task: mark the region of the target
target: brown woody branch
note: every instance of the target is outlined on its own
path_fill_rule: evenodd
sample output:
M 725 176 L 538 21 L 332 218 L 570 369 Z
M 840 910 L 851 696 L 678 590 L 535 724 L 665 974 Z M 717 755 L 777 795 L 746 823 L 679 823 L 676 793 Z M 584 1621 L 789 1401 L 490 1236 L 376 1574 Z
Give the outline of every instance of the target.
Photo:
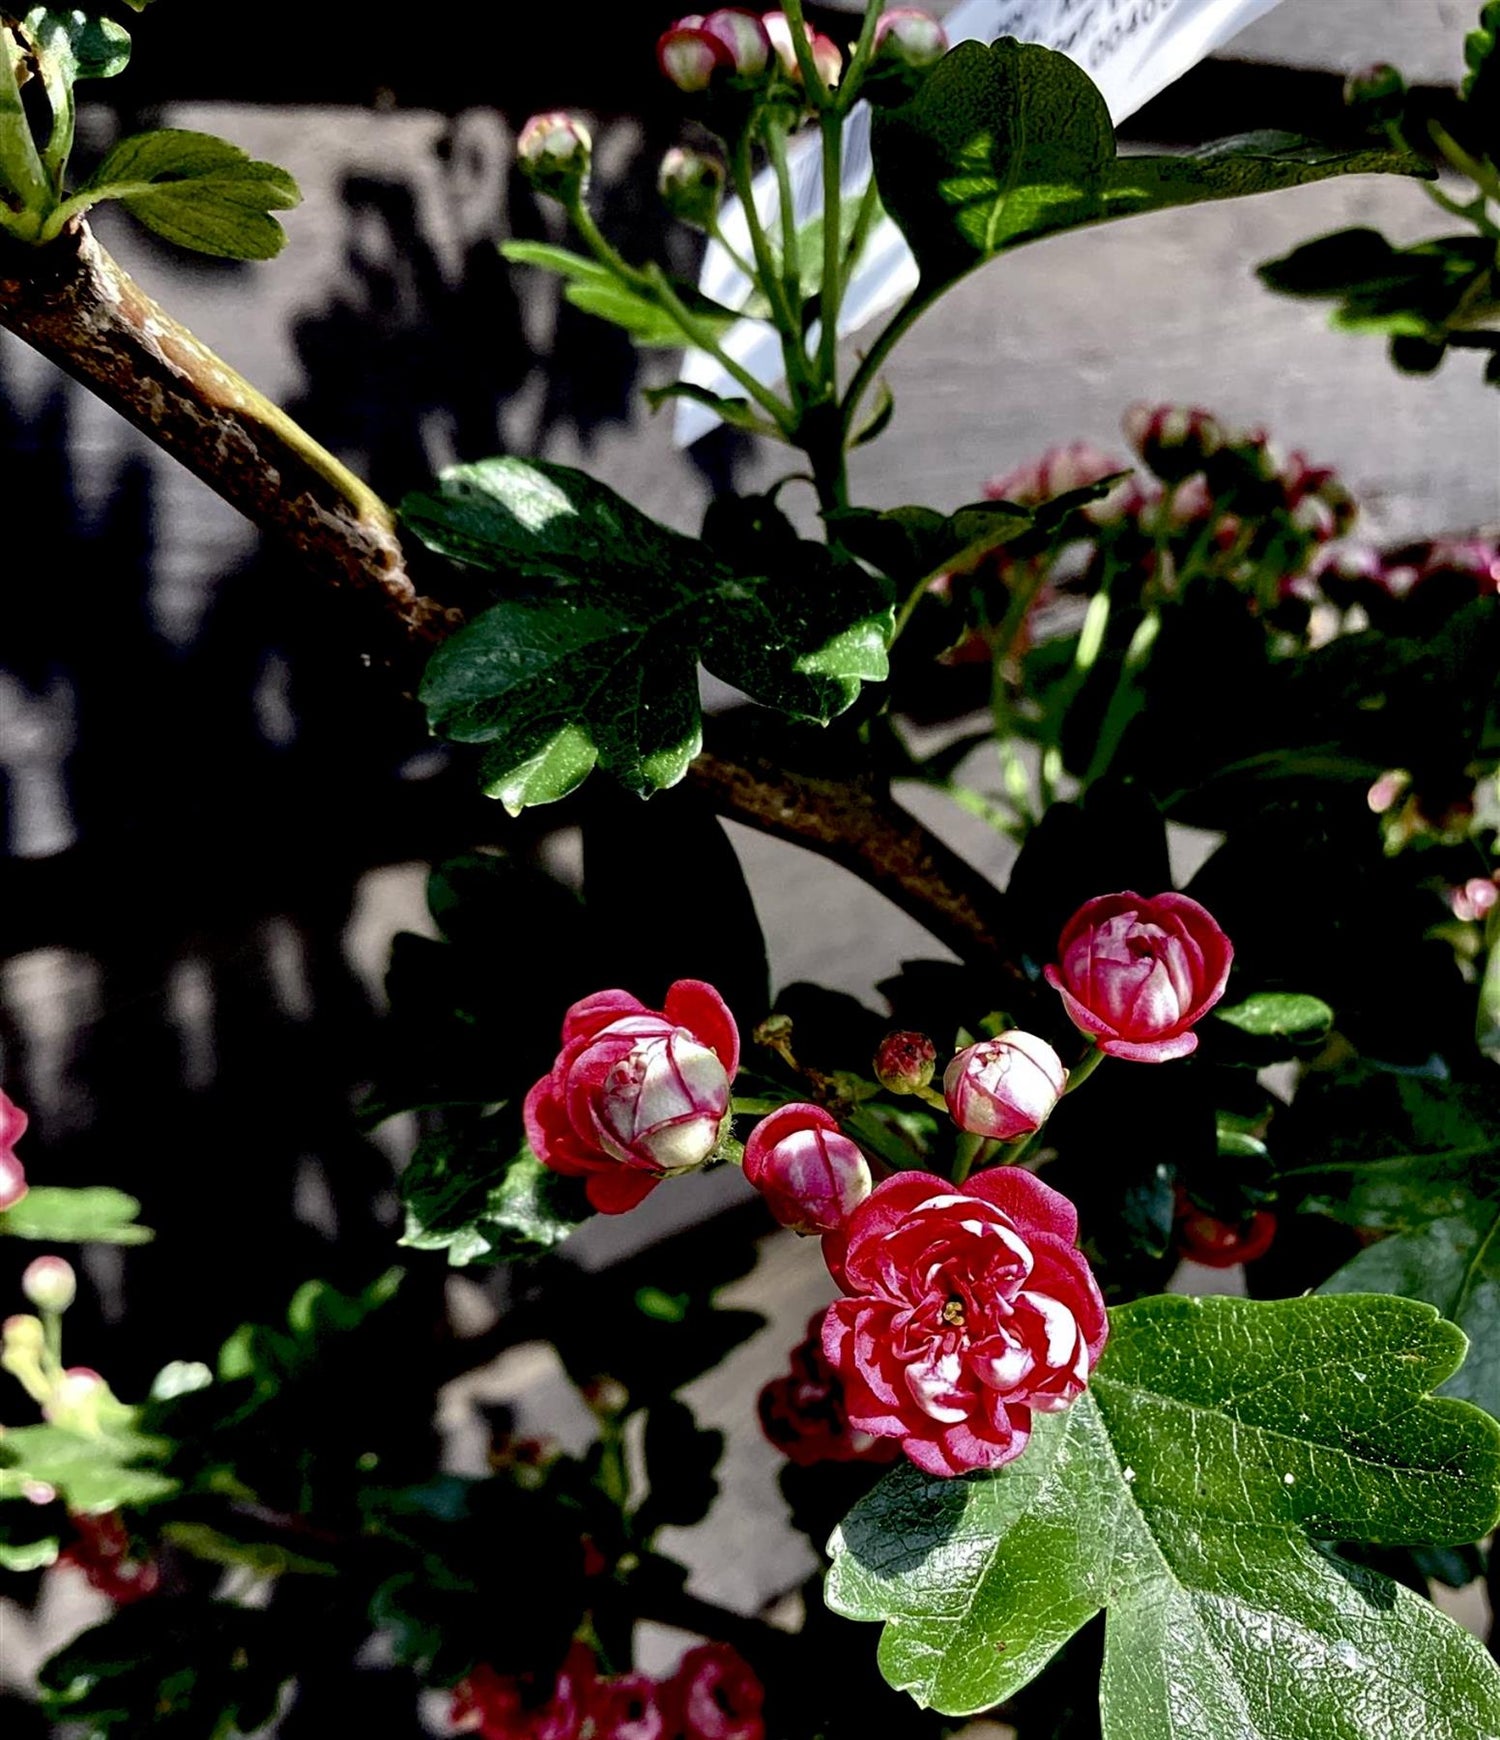
M 290 543 L 312 575 L 364 599 L 363 625 L 375 654 L 414 672 L 419 656 L 463 623 L 461 611 L 419 593 L 409 576 L 391 510 L 339 461 L 148 297 L 79 222 L 47 248 L 0 247 L 0 323 L 97 395 L 258 526 Z M 731 759 L 709 752 L 695 761 L 690 778 L 721 814 L 806 847 L 858 874 L 966 960 L 1006 967 L 1000 892 L 873 784 L 789 774 L 768 761 Z

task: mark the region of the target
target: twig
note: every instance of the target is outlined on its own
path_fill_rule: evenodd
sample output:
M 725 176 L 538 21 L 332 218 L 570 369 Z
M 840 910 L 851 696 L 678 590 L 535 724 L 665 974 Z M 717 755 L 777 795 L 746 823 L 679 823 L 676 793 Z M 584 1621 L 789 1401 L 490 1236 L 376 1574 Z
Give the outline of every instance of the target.
M 45 249 L 13 244 L 0 248 L 0 323 L 78 380 L 254 522 L 288 541 L 317 579 L 373 595 L 381 607 L 368 618 L 388 653 L 401 641 L 435 644 L 460 620 L 457 613 L 418 593 L 407 573 L 391 509 L 291 419 L 160 308 L 122 270 L 81 222 Z
M 0 246 L 0 323 L 95 393 L 261 528 L 287 539 L 315 577 L 370 600 L 365 626 L 385 657 L 406 663 L 462 624 L 462 612 L 419 593 L 407 573 L 392 511 L 330 453 L 151 300 L 79 223 L 48 247 Z M 871 784 L 783 773 L 772 762 L 715 753 L 699 756 L 689 777 L 722 814 L 812 850 L 857 873 L 964 958 L 1016 974 L 1004 943 L 1003 898 L 988 881 Z

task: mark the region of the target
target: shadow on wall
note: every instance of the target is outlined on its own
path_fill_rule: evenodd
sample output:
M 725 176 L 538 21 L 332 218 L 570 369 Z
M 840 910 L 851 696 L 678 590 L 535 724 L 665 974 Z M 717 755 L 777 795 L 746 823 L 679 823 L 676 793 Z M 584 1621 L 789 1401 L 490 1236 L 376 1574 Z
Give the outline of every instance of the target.
M 70 1319 L 75 1346 L 125 1394 L 139 1393 L 165 1357 L 208 1357 L 238 1321 L 281 1312 L 294 1282 L 316 1272 L 339 1284 L 363 1283 L 390 1258 L 397 1214 L 390 1157 L 352 1129 L 349 1102 L 367 1074 L 376 1010 L 343 945 L 365 874 L 377 866 L 439 856 L 505 829 L 508 841 L 534 841 L 547 824 L 509 824 L 473 796 L 472 773 L 432 748 L 418 716 L 369 680 L 332 600 L 308 592 L 295 567 L 269 545 L 225 571 L 171 571 L 185 529 L 164 520 L 161 457 L 137 442 L 101 470 L 96 407 L 5 339 L 0 353 L 0 493 L 36 532 L 35 555 L 14 564 L 0 664 L 0 793 L 7 853 L 0 863 L 0 1033 L 7 1090 L 35 1116 L 22 1154 L 35 1181 L 116 1184 L 141 1197 L 157 1245 L 89 1258 L 95 1284 Z M 560 432 L 580 442 L 630 415 L 638 363 L 626 339 L 562 303 L 552 282 L 505 267 L 495 248 L 504 129 L 491 115 L 457 117 L 442 148 L 449 232 L 462 236 L 462 271 L 444 265 L 421 190 L 432 185 L 429 165 L 351 168 L 342 181 L 344 235 L 334 282 L 312 286 L 291 331 L 306 383 L 291 409 L 394 499 L 446 459 L 542 449 Z M 600 213 L 628 249 L 663 246 L 653 180 L 659 146 L 627 125 L 628 150 L 601 150 Z M 163 592 L 186 584 L 198 594 L 192 635 L 164 632 Z M 507 190 L 513 229 L 540 237 L 550 221 L 519 182 Z M 704 474 L 728 483 L 738 439 L 708 445 Z M 159 259 L 157 278 L 185 269 Z

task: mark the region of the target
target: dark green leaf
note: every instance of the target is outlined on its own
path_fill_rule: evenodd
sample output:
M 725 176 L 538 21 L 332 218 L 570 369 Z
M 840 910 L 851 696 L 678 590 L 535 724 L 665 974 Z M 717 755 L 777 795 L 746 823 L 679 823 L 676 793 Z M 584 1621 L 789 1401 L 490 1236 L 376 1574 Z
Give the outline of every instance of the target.
M 0 1215 L 0 1233 L 48 1243 L 91 1242 L 122 1244 L 148 1243 L 154 1235 L 151 1229 L 138 1224 L 139 1201 L 111 1187 L 66 1188 L 34 1185 L 18 1203 Z
M 1112 1338 L 1087 1395 L 1065 1414 L 1039 1417 L 1026 1453 L 995 1476 L 942 1482 L 901 1467 L 852 1513 L 834 1539 L 828 1601 L 840 1613 L 887 1622 L 879 1657 L 887 1679 L 949 1715 L 984 1710 L 1025 1685 L 1093 1614 L 1109 1611 L 1101 1703 L 1106 1740 L 1384 1739 L 1409 1732 L 1436 1740 L 1482 1740 L 1500 1725 L 1500 1674 L 1476 1640 L 1395 1583 L 1330 1556 L 1315 1543 L 1330 1537 L 1367 1542 L 1468 1541 L 1487 1531 L 1500 1505 L 1500 1427 L 1464 1403 L 1426 1399 L 1462 1359 L 1463 1336 L 1429 1309 L 1391 1298 L 1306 1299 L 1276 1303 L 1157 1297 L 1112 1312 Z
M 451 1266 L 460 1267 L 476 1261 L 497 1262 L 541 1254 L 562 1241 L 589 1215 L 578 1185 L 543 1166 L 518 1135 L 514 1113 L 485 1119 L 474 1125 L 458 1125 L 423 1139 L 400 1183 L 408 1217 L 403 1244 L 420 1250 L 445 1250 Z
M 268 259 L 279 253 L 287 240 L 281 225 L 268 213 L 297 206 L 301 196 L 291 175 L 272 164 L 251 160 L 241 149 L 212 135 L 173 129 L 131 136 L 115 147 L 80 191 L 91 203 L 118 199 L 143 224 L 172 243 L 213 256 L 249 260 Z
M 126 1740 L 146 1734 L 173 1740 L 195 1740 L 257 1731 L 273 1717 L 282 1683 L 296 1671 L 306 1641 L 285 1634 L 278 1616 L 265 1610 L 187 1596 L 157 1598 L 117 1609 L 108 1620 L 84 1632 L 43 1665 L 39 1677 L 43 1700 L 53 1717 L 69 1725 L 82 1724 L 90 1735 L 120 1734 Z
M 705 406 L 723 422 L 733 427 L 771 439 L 784 440 L 783 432 L 744 398 L 727 398 L 694 383 L 679 381 L 659 387 L 645 389 L 643 395 L 654 412 L 673 399 L 686 399 Z
M 1418 1230 L 1392 1235 L 1365 1249 L 1329 1279 L 1319 1291 L 1326 1294 L 1386 1292 L 1429 1303 L 1468 1335 L 1471 1349 L 1464 1363 L 1444 1387 L 1441 1393 L 1467 1399 L 1500 1418 L 1500 1243 L 1500 1203 L 1470 1198 L 1462 1214 L 1433 1220 Z
M 773 573 L 737 574 L 700 544 L 655 523 L 601 484 L 569 468 L 509 457 L 453 468 L 440 479 L 440 494 L 408 500 L 404 514 L 422 540 L 445 554 L 543 587 L 541 595 L 506 597 L 437 649 L 424 676 L 422 694 L 434 732 L 456 741 L 485 743 L 484 786 L 512 811 L 565 796 L 598 763 L 640 796 L 678 782 L 702 745 L 696 669 L 699 661 L 759 702 L 822 723 L 853 703 L 863 681 L 883 679 L 892 615 L 886 591 L 853 564 L 834 565 L 822 546 L 796 543 Z
M 1343 174 L 1382 171 L 1428 174 L 1420 161 L 1389 151 L 1330 147 L 1280 134 L 1255 134 L 1218 143 L 1190 156 L 1118 156 L 1106 104 L 1086 74 L 1067 55 L 1004 38 L 990 46 L 963 42 L 930 72 L 909 104 L 877 113 L 873 137 L 874 162 L 882 198 L 914 251 L 928 296 L 1000 252 L 1051 233 L 1136 213 L 1275 190 Z
M 1360 228 L 1323 236 L 1259 267 L 1259 277 L 1272 289 L 1291 296 L 1335 301 L 1332 325 L 1344 331 L 1381 333 L 1392 337 L 1442 345 L 1455 322 L 1471 326 L 1486 310 L 1500 310 L 1500 285 L 1493 244 L 1479 235 L 1456 235 L 1397 249 L 1375 230 Z

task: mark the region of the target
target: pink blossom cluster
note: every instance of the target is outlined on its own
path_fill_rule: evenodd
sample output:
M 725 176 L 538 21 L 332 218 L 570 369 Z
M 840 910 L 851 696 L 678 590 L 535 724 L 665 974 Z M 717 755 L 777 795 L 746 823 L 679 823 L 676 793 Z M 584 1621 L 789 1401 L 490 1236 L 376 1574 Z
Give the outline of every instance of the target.
M 672 1677 L 661 1682 L 639 1673 L 600 1675 L 594 1653 L 580 1640 L 573 1644 L 550 1689 L 541 1697 L 533 1676 L 503 1675 L 486 1666 L 477 1667 L 456 1687 L 450 1716 L 455 1732 L 479 1735 L 481 1740 L 764 1740 L 763 1687 L 752 1669 L 731 1646 L 712 1642 L 689 1651 Z
M 1026 1447 L 1032 1412 L 1061 1410 L 1080 1394 L 1108 1330 L 1098 1289 L 1077 1245 L 1073 1205 L 1019 1167 L 991 1168 L 960 1185 L 911 1171 L 877 1181 L 877 1166 L 826 1105 L 792 1101 L 762 1116 L 742 1149 L 743 1171 L 781 1225 L 822 1237 L 825 1261 L 844 1294 L 822 1322 L 820 1352 L 804 1343 L 789 1375 L 761 1395 L 762 1425 L 794 1461 L 867 1459 L 871 1440 L 895 1440 L 915 1464 L 938 1475 L 999 1466 Z M 659 1012 L 622 990 L 604 990 L 571 1006 L 563 1022 L 563 1051 L 526 1098 L 525 1123 L 532 1149 L 553 1170 L 584 1177 L 593 1205 L 609 1213 L 631 1208 L 667 1174 L 701 1165 L 725 1149 L 740 1042 L 733 1017 L 712 986 L 685 979 L 672 985 Z M 1230 941 L 1205 907 L 1178 892 L 1146 897 L 1129 891 L 1095 897 L 1068 919 L 1045 977 L 1092 1053 L 1147 1064 L 1185 1058 L 1199 1045 L 1195 1027 L 1222 997 L 1234 955 Z M 874 1062 L 887 1092 L 917 1094 L 946 1105 L 959 1129 L 990 1143 L 1024 1141 L 1041 1128 L 1068 1087 L 1070 1073 L 1046 1039 L 1014 1028 L 963 1047 L 944 1071 L 942 1100 L 929 1089 L 937 1051 L 925 1034 L 888 1034 Z

